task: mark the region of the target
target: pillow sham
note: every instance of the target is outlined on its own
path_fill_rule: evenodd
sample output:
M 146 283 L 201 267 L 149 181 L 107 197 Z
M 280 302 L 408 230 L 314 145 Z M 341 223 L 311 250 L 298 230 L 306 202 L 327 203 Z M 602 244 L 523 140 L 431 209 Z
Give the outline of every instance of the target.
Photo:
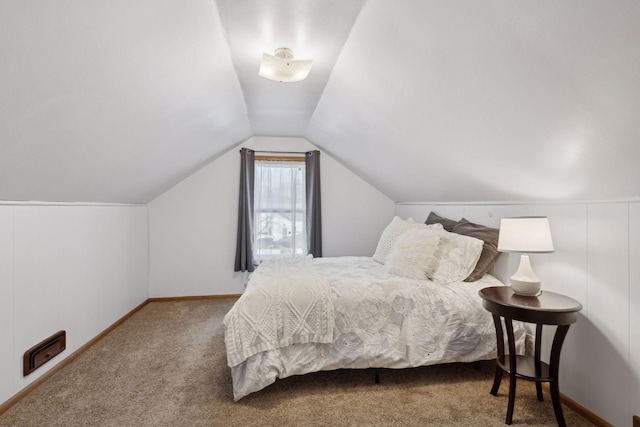
M 472 237 L 449 232 L 445 230 L 440 230 L 441 235 L 441 239 L 434 255 L 437 259 L 437 264 L 432 279 L 436 283 L 441 284 L 445 284 L 462 281 L 472 273 L 480 257 L 483 247 L 484 242 L 482 240 Z
M 372 258 L 379 263 L 384 264 L 387 256 L 396 238 L 406 231 L 411 228 L 416 228 L 424 225 L 419 223 L 415 223 L 412 218 L 404 220 L 397 216 L 395 216 L 382 233 L 375 252 Z
M 471 282 L 478 280 L 492 268 L 496 261 L 499 254 L 497 247 L 498 243 L 499 229 L 488 227 L 470 222 L 463 217 L 453 229 L 454 233 L 477 238 L 484 242 L 482 252 L 474 270 L 464 281 Z
M 401 234 L 395 241 L 385 261 L 383 270 L 388 273 L 417 280 L 423 280 L 432 277 L 438 260 L 433 256 L 441 239 L 441 235 L 438 229 L 424 227 L 420 228 L 410 229 Z
M 445 230 L 451 232 L 453 228 L 457 223 L 457 221 L 442 217 L 431 211 L 426 219 L 425 224 L 429 225 L 434 224 L 441 224 Z

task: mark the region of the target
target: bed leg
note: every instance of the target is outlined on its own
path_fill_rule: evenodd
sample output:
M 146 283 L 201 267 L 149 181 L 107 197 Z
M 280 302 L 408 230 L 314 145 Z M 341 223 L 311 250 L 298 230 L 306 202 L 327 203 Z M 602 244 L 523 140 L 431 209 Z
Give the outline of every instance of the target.
M 375 384 L 380 384 L 379 371 L 376 367 L 374 370 L 375 376 Z

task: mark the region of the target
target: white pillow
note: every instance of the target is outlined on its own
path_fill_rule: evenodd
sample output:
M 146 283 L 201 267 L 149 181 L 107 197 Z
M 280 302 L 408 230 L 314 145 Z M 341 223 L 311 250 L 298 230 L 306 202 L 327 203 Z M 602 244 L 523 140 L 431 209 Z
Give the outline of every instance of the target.
M 473 271 L 481 255 L 484 243 L 482 240 L 472 237 L 449 232 L 444 230 L 440 230 L 441 239 L 434 255 L 437 260 L 435 271 L 431 278 L 435 283 L 444 284 L 462 281 Z
M 384 265 L 387 256 L 396 238 L 398 237 L 406 231 L 415 228 L 436 228 L 443 229 L 441 224 L 426 225 L 421 223 L 415 223 L 413 219 L 411 218 L 404 220 L 397 216 L 396 215 L 382 233 L 375 252 L 373 256 L 374 260 Z
M 383 270 L 388 273 L 413 279 L 422 280 L 429 278 L 433 275 L 437 261 L 434 255 L 442 236 L 437 229 L 422 227 L 407 230 L 396 239 L 391 249 L 386 258 Z
M 384 265 L 384 263 L 389 252 L 396 238 L 409 229 L 418 226 L 411 218 L 404 220 L 397 216 L 396 215 L 383 231 L 381 235 L 375 252 L 373 256 L 374 260 Z

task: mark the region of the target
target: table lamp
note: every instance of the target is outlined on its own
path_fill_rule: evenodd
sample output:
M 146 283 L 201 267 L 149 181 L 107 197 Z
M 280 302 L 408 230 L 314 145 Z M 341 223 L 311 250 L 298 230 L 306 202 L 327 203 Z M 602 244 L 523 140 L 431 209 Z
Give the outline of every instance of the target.
M 510 279 L 511 287 L 516 294 L 527 296 L 535 296 L 540 295 L 541 282 L 532 269 L 529 258 L 528 253 L 548 253 L 554 251 L 548 217 L 514 217 L 501 219 L 498 243 L 498 251 L 522 253 L 518 269 Z

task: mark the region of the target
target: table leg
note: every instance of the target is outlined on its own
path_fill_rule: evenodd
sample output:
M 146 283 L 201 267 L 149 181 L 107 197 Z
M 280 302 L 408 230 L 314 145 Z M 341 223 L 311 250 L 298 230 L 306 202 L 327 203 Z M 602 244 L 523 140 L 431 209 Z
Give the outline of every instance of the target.
M 534 353 L 535 373 L 537 377 L 542 377 L 541 368 L 541 358 L 542 334 L 543 324 L 538 323 L 536 326 L 536 332 L 534 349 Z M 541 383 L 537 380 L 535 384 L 536 388 L 537 397 L 539 401 L 543 401 L 543 397 Z
M 550 375 L 552 379 L 550 386 L 551 397 L 556 418 L 559 427 L 566 427 L 566 423 L 563 414 L 559 392 L 559 362 L 561 349 L 565 338 L 569 329 L 569 325 L 562 325 L 558 326 L 553 340 L 550 357 Z
M 497 357 L 496 361 L 498 361 L 504 358 L 504 345 L 502 324 L 500 316 L 494 314 L 493 318 L 496 331 L 497 343 Z M 501 383 L 502 377 L 504 372 L 500 366 L 496 363 L 496 369 L 493 386 L 490 392 L 491 395 L 497 396 L 498 391 Z
M 505 323 L 507 331 L 507 335 L 509 350 L 509 372 L 510 378 L 509 397 L 507 414 L 505 424 L 512 424 L 512 419 L 514 410 L 516 390 L 516 374 L 517 372 L 515 342 L 512 320 L 508 318 L 505 318 Z

